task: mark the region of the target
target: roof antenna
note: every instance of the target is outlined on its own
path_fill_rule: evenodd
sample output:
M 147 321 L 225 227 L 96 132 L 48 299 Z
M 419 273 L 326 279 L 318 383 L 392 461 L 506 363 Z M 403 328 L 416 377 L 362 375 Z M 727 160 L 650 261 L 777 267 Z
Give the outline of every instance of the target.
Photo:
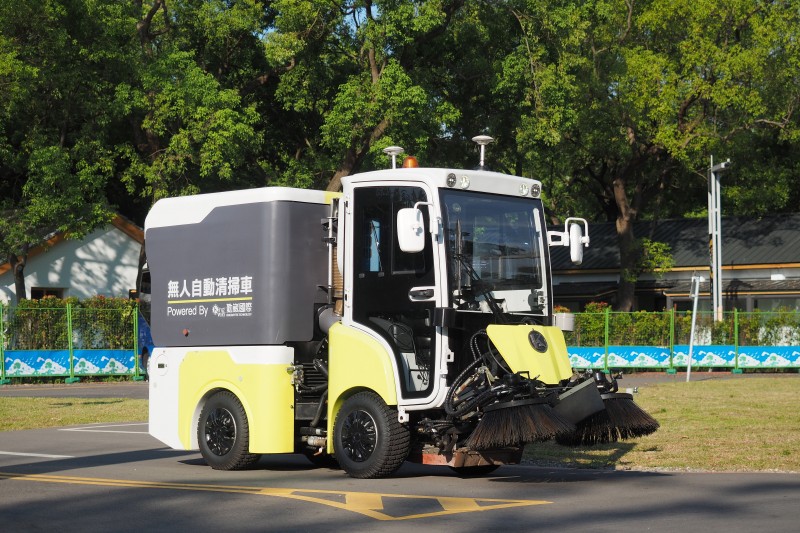
M 383 149 L 382 152 L 390 156 L 391 156 L 392 162 L 392 170 L 397 168 L 396 164 L 397 156 L 403 153 L 404 149 L 398 146 L 390 146 Z
M 472 138 L 472 141 L 480 145 L 480 162 L 479 166 L 476 170 L 489 170 L 485 165 L 485 147 L 494 141 L 494 139 L 487 135 L 479 135 Z

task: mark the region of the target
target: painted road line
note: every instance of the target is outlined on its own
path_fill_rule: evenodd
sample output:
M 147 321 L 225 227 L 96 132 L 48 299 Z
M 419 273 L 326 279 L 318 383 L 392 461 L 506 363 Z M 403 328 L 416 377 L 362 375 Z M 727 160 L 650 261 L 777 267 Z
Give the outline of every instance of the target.
M 28 457 L 51 458 L 51 459 L 74 458 L 74 456 L 62 455 L 43 454 L 31 453 L 24 453 L 4 451 L 0 451 L 0 455 L 6 455 Z
M 108 433 L 139 434 L 149 434 L 148 431 L 138 431 L 116 430 L 104 429 L 107 428 L 128 427 L 133 426 L 147 426 L 149 423 L 130 423 L 128 424 L 102 425 L 87 426 L 72 428 L 59 428 L 58 431 L 83 432 Z
M 520 507 L 548 504 L 553 502 L 541 500 L 496 499 L 488 498 L 465 498 L 372 493 L 324 490 L 195 484 L 158 482 L 34 474 L 21 474 L 0 472 L 0 479 L 27 481 L 133 488 L 199 491 L 259 495 L 284 498 L 310 502 L 360 514 L 377 520 L 390 521 L 415 519 L 471 512 L 481 512 Z

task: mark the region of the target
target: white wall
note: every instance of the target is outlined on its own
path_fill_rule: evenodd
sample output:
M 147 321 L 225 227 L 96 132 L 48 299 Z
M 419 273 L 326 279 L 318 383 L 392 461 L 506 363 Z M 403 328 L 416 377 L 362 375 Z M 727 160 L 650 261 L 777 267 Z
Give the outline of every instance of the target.
M 129 289 L 135 288 L 140 248 L 141 244 L 110 224 L 103 228 L 96 230 L 81 240 L 65 240 L 56 244 L 46 251 L 34 257 L 29 258 L 25 271 L 26 290 L 29 298 L 31 287 L 65 288 L 64 297 L 72 296 L 82 299 L 97 295 L 120 297 L 127 297 Z M 16 300 L 13 273 L 9 271 L 0 275 L 0 301 L 13 304 Z

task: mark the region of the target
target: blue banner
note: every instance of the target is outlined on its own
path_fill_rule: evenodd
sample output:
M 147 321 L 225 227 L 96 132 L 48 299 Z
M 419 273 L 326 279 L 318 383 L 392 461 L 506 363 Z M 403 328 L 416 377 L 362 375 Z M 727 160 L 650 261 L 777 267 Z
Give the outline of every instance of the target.
M 609 369 L 626 368 L 670 368 L 670 351 L 669 347 L 638 346 L 609 346 L 609 350 L 607 364 Z
M 69 360 L 69 350 L 5 350 L 4 358 L 6 377 L 51 376 L 68 376 L 70 371 Z
M 604 347 L 568 347 L 568 353 L 572 367 L 581 369 L 592 368 L 609 368 L 613 369 L 622 368 L 670 368 L 670 351 L 668 347 L 637 346 L 609 346 L 607 365 L 606 364 Z
M 770 346 L 766 347 L 756 346 L 739 346 L 739 368 L 800 368 L 800 346 Z
M 583 369 L 594 368 L 605 368 L 604 357 L 605 359 L 605 351 L 603 347 L 567 347 L 570 363 L 573 368 Z
M 58 377 L 70 376 L 70 358 L 69 350 L 5 350 L 4 357 L 6 378 L 43 376 Z M 135 355 L 133 350 L 74 350 L 74 374 L 86 376 L 91 375 L 110 375 L 133 374 L 135 370 Z
M 105 375 L 128 374 L 133 373 L 135 369 L 135 359 L 133 350 L 74 350 L 74 371 L 75 375 Z
M 693 345 L 692 362 L 692 367 L 732 367 L 736 366 L 736 347 L 733 345 Z M 674 345 L 673 365 L 676 367 L 684 367 L 688 366 L 688 359 L 689 345 Z

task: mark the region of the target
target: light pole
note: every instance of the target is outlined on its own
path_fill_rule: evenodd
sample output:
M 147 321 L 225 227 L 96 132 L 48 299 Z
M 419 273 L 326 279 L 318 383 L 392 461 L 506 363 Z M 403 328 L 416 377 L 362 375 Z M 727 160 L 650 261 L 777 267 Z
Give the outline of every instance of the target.
M 723 321 L 722 285 L 721 266 L 722 261 L 721 246 L 721 211 L 720 188 L 720 174 L 731 167 L 730 159 L 714 166 L 712 154 L 710 162 L 708 185 L 708 207 L 711 273 L 712 303 L 715 321 Z

